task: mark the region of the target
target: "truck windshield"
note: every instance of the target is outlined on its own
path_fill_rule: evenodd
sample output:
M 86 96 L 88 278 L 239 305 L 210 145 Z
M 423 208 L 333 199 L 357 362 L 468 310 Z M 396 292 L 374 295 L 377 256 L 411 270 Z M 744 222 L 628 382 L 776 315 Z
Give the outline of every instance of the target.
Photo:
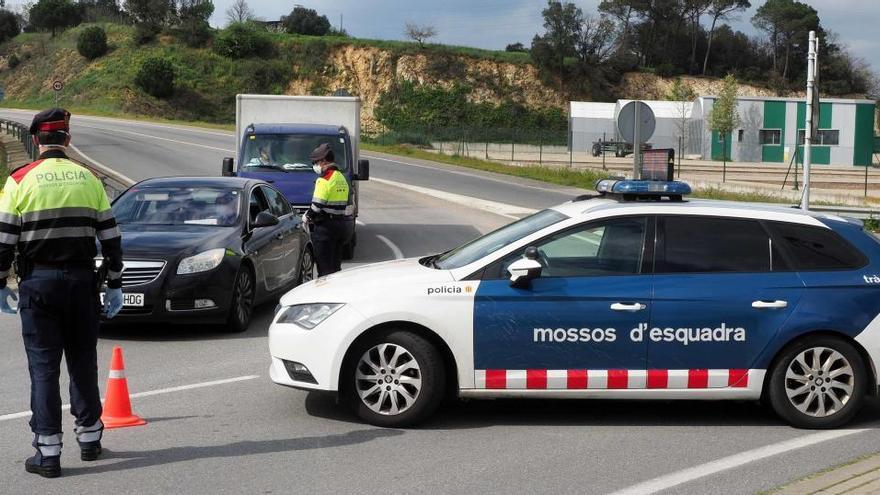
M 343 137 L 338 136 L 293 134 L 261 134 L 247 136 L 240 167 L 252 170 L 259 169 L 265 171 L 290 172 L 304 172 L 313 173 L 312 164 L 308 157 L 311 151 L 323 143 L 329 143 L 334 153 L 337 168 L 342 171 L 347 170 L 347 161 L 345 141 Z
M 547 209 L 512 223 L 484 236 L 477 238 L 466 244 L 436 257 L 433 261 L 433 266 L 440 269 L 453 269 L 462 267 L 478 260 L 525 237 L 568 218 L 566 215 L 551 209 Z

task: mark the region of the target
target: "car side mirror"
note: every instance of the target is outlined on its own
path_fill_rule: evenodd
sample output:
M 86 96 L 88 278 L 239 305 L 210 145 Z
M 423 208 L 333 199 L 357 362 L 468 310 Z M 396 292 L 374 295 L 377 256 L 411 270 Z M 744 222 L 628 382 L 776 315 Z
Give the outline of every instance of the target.
M 221 170 L 222 176 L 234 176 L 234 159 L 230 157 L 225 157 L 222 161 L 222 166 Z
M 279 223 L 279 219 L 274 215 L 265 211 L 258 213 L 253 224 L 253 228 L 258 228 L 274 226 Z
M 354 180 L 363 181 L 369 180 L 370 174 L 370 165 L 369 160 L 365 160 L 361 159 L 363 160 L 358 160 L 358 166 L 357 173 L 353 177 Z
M 541 276 L 542 266 L 538 260 L 538 255 L 537 248 L 529 246 L 526 250 L 523 258 L 514 262 L 507 268 L 510 275 L 510 286 L 517 288 L 525 288 L 529 287 L 531 281 Z

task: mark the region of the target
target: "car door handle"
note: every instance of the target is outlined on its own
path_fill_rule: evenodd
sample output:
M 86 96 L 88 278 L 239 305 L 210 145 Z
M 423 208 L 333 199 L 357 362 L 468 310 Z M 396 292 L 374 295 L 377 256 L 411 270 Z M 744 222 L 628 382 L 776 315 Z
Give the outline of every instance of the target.
M 284 234 L 280 233 L 278 234 L 276 234 L 275 237 L 278 240 L 283 240 L 284 238 Z
M 779 309 L 786 308 L 788 304 L 787 301 L 780 300 L 770 301 L 759 300 L 752 302 L 752 307 L 756 309 Z
M 641 303 L 621 303 L 619 302 L 611 304 L 610 309 L 616 311 L 634 312 L 641 311 L 646 309 L 646 305 Z

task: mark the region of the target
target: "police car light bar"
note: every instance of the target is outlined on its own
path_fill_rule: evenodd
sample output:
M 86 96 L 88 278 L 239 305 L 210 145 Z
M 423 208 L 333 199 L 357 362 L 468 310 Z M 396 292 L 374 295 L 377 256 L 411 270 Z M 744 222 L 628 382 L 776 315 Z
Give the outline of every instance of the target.
M 627 200 L 631 197 L 635 199 L 641 198 L 648 199 L 658 199 L 662 197 L 674 197 L 678 198 L 690 194 L 692 191 L 689 185 L 680 181 L 659 181 L 637 180 L 625 180 L 605 179 L 599 181 L 596 186 L 597 192 L 604 194 L 623 195 Z

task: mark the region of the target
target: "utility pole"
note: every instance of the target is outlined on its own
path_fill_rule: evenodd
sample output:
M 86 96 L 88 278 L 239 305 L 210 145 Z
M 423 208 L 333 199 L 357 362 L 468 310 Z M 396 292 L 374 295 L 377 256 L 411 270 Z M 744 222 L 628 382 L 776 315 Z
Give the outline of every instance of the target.
M 634 116 L 634 128 L 633 151 L 633 180 L 641 180 L 641 128 L 640 101 L 635 101 Z
M 818 123 L 813 120 L 818 118 L 818 90 L 815 86 L 815 81 L 817 72 L 818 42 L 815 31 L 810 31 L 809 34 L 807 83 L 806 106 L 806 113 L 803 167 L 804 172 L 803 191 L 803 198 L 801 204 L 802 210 L 809 210 L 810 188 L 811 148 L 814 137 L 815 139 L 814 130 L 818 127 Z

